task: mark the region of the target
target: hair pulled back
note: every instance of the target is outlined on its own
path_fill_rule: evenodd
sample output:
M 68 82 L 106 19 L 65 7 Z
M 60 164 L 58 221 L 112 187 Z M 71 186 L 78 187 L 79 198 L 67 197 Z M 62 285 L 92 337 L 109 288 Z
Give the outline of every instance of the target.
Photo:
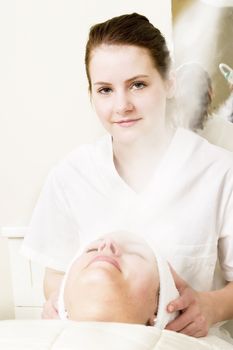
M 103 44 L 112 45 L 132 45 L 147 49 L 154 63 L 155 68 L 158 70 L 162 78 L 166 79 L 170 66 L 171 61 L 169 51 L 167 47 L 165 39 L 159 30 L 150 23 L 148 19 L 144 16 L 136 13 L 128 14 L 115 17 L 104 22 L 96 24 L 90 28 L 89 36 L 86 47 L 85 60 L 86 72 L 89 84 L 89 88 L 91 92 L 91 80 L 89 70 L 91 55 L 94 49 Z

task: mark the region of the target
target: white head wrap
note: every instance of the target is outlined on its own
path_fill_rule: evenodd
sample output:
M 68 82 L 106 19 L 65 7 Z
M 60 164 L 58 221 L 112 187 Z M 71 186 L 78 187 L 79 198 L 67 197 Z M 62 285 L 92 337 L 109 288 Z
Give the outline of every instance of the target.
M 175 286 L 174 280 L 167 262 L 160 254 L 156 253 L 156 257 L 159 274 L 160 282 L 160 291 L 158 309 L 157 314 L 157 318 L 155 323 L 155 327 L 161 329 L 161 330 L 165 328 L 167 324 L 177 317 L 178 313 L 177 312 L 173 313 L 169 313 L 167 310 L 167 305 L 173 300 L 179 297 L 179 293 Z
M 161 330 L 165 328 L 167 324 L 177 317 L 177 313 L 168 313 L 167 309 L 167 305 L 173 300 L 179 296 L 178 290 L 176 289 L 174 281 L 168 264 L 166 260 L 156 251 L 152 248 L 154 252 L 156 257 L 159 275 L 160 281 L 160 291 L 158 307 L 157 316 L 155 320 L 155 327 Z M 67 320 L 67 314 L 65 309 L 64 300 L 64 290 L 67 278 L 71 267 L 76 259 L 81 255 L 84 250 L 84 247 L 81 247 L 75 257 L 72 260 L 66 272 L 61 285 L 60 290 L 58 301 L 58 313 L 61 320 Z M 149 244 L 150 248 L 152 246 Z

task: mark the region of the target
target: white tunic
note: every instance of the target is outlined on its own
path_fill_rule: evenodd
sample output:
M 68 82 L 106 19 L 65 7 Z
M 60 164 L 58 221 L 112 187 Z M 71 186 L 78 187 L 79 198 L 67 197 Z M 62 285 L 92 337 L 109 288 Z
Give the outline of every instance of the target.
M 24 254 L 44 265 L 59 270 L 64 271 L 78 248 L 79 242 L 88 242 L 101 234 L 118 230 L 126 230 L 140 234 L 154 242 L 181 276 L 196 290 L 210 290 L 213 284 L 214 272 L 218 253 L 224 278 L 229 281 L 233 281 L 233 154 L 215 146 L 190 131 L 180 128 L 176 132 L 165 155 L 154 173 L 153 177 L 142 192 L 136 193 L 121 179 L 114 166 L 111 137 L 107 135 L 94 144 L 83 145 L 73 152 L 50 173 L 33 214 L 28 235 L 25 239 L 23 247 Z

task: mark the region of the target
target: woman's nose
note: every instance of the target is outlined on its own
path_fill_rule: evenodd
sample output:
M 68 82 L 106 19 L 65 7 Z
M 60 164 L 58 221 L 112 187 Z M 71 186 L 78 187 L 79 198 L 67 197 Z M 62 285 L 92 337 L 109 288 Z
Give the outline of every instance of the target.
M 133 104 L 129 97 L 126 93 L 119 93 L 116 97 L 115 105 L 115 109 L 116 113 L 122 116 L 124 116 L 127 112 L 131 112 L 133 109 Z
M 106 254 L 119 256 L 120 252 L 118 245 L 112 239 L 108 238 L 106 238 L 101 242 L 99 246 L 98 251 L 99 252 Z

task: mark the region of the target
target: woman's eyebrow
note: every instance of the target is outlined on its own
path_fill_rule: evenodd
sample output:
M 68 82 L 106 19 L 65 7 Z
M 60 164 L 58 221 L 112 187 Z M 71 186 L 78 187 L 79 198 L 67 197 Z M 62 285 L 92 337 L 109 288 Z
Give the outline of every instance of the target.
M 86 245 L 86 249 L 87 248 L 91 247 L 101 242 L 103 239 L 100 239 L 93 241 Z
M 141 247 L 145 247 L 143 245 L 143 243 L 135 241 L 129 240 L 130 241 L 126 241 L 127 246 L 128 245 L 132 245 Z
M 148 253 L 143 244 L 142 246 L 142 243 L 129 241 L 126 243 L 128 247 L 134 250 L 135 248 L 136 250 L 135 251 L 136 255 L 137 253 L 140 254 L 140 255 L 145 257 L 146 260 L 148 256 Z M 139 250 L 136 249 L 138 249 L 139 247 Z
M 133 76 L 133 77 L 126 80 L 125 82 L 128 83 L 132 82 L 132 81 L 144 78 L 149 78 L 149 76 L 144 74 L 138 74 L 140 75 Z M 94 85 L 110 85 L 108 86 L 112 85 L 111 83 L 102 81 L 97 81 L 99 82 L 95 82 Z
M 132 81 L 144 78 L 149 78 L 149 76 L 144 74 L 140 74 L 138 75 L 137 75 L 133 77 L 126 80 L 127 84 L 128 83 Z
M 101 81 L 98 82 L 95 82 L 94 85 L 109 85 L 109 86 L 112 84 L 107 82 Z

